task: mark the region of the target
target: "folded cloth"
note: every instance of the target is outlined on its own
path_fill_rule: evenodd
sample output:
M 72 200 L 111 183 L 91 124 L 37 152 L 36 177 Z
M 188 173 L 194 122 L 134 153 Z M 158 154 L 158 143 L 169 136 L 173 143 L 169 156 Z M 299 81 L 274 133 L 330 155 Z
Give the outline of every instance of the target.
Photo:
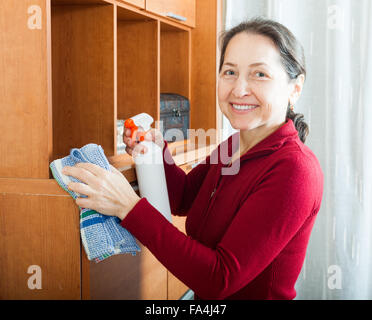
M 89 260 L 94 260 L 96 263 L 116 254 L 129 253 L 134 255 L 141 250 L 132 234 L 120 225 L 120 219 L 112 216 L 108 216 L 87 208 L 80 208 L 80 232 L 83 245 Z M 62 188 L 66 191 L 75 199 L 79 197 L 86 197 L 85 195 L 81 195 L 70 190 L 67 187 L 70 182 L 82 182 L 75 178 L 61 173 L 64 166 L 73 166 L 78 163 L 83 162 L 87 162 L 95 164 L 105 169 L 110 171 L 110 166 L 108 161 L 101 146 L 94 144 L 87 144 L 80 149 L 74 148 L 70 150 L 70 155 L 63 158 L 55 160 L 49 165 L 54 178 Z

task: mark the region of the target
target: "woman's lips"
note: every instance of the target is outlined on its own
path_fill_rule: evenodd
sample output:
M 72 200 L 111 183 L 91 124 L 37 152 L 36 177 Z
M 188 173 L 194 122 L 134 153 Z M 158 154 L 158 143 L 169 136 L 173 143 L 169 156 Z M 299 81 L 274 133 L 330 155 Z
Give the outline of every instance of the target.
M 259 107 L 258 104 L 255 108 L 243 110 L 239 110 L 233 107 L 233 106 L 230 102 L 229 105 L 231 109 L 234 113 L 241 114 L 246 114 L 252 112 L 258 108 Z

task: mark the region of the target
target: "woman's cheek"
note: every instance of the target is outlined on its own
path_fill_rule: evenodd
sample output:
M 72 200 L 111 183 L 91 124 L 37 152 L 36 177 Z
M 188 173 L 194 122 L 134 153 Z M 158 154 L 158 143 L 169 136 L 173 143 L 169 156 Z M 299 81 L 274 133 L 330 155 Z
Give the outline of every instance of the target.
M 261 114 L 263 122 L 264 121 L 266 121 L 270 119 L 272 114 L 272 104 L 270 103 L 266 103 L 264 107 Z
M 225 78 L 220 78 L 218 82 L 218 93 L 221 98 L 222 99 L 224 100 L 228 98 L 230 91 L 231 93 L 232 87 L 232 80 L 224 79 Z

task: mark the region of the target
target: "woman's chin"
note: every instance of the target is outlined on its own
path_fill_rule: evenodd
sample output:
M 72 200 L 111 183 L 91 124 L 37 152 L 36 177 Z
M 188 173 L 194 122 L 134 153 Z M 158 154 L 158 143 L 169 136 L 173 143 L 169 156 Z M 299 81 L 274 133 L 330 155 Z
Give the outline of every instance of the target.
M 230 124 L 233 129 L 242 131 L 245 130 L 250 130 L 258 126 L 259 121 L 257 118 L 251 117 L 245 117 L 245 119 L 244 120 L 242 116 L 238 117 L 235 115 L 233 115 L 228 112 L 223 112 L 224 116 L 228 119 Z
M 253 124 L 237 122 L 233 121 L 230 121 L 230 124 L 233 129 L 242 131 L 254 129 L 254 125 Z

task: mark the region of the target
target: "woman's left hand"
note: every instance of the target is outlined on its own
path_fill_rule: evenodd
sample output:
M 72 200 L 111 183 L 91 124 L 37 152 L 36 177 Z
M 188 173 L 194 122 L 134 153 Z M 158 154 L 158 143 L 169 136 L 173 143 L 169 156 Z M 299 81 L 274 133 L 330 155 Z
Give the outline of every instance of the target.
M 76 204 L 83 208 L 89 208 L 105 215 L 116 216 L 122 220 L 137 203 L 140 199 L 124 176 L 115 168 L 111 166 L 111 171 L 108 171 L 92 163 L 79 163 L 72 167 L 65 166 L 61 172 L 66 175 L 74 177 L 84 183 L 71 182 L 68 184 L 68 188 L 73 191 L 87 196 L 87 198 L 76 198 Z

